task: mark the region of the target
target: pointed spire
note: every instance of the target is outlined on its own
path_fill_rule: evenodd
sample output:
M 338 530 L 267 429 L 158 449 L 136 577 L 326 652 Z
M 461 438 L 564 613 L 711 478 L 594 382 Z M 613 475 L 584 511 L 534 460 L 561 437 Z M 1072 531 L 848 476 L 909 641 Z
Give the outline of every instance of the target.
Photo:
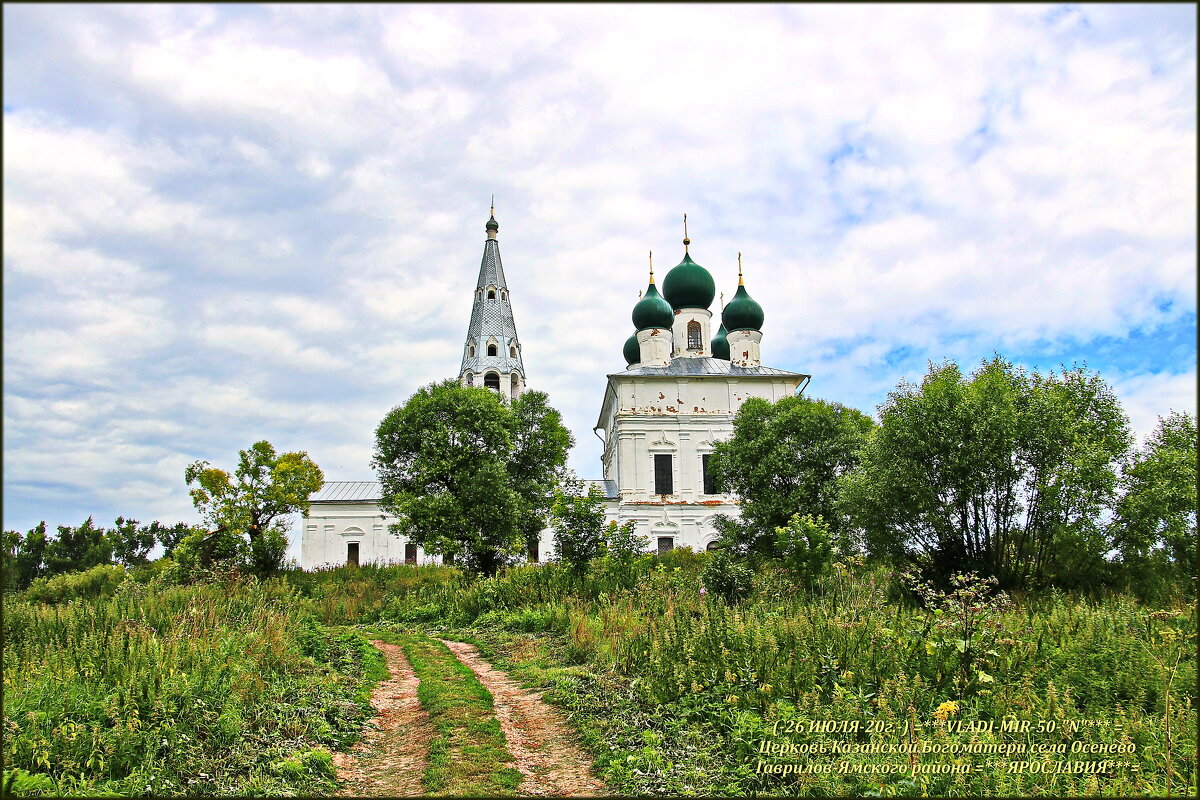
M 686 212 L 683 216 L 684 232 L 684 236 L 683 243 L 685 247 L 685 254 L 689 253 L 688 252 L 688 247 L 690 244 L 690 239 L 688 238 L 687 223 L 687 217 Z
M 488 239 L 495 239 L 499 227 L 494 215 L 494 193 L 491 197 L 490 216 L 485 228 L 487 232 Z
M 738 286 L 744 286 L 743 274 L 742 267 L 742 261 L 741 259 L 742 255 L 740 251 L 738 253 L 739 279 Z
M 649 282 L 652 286 L 655 282 L 654 277 L 652 255 L 652 251 L 649 251 Z

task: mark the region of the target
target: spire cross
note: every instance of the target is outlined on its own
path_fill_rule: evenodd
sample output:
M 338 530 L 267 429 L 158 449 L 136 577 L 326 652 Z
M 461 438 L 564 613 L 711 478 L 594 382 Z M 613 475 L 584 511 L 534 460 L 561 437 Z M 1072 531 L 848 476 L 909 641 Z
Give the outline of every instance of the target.
M 685 253 L 689 252 L 688 251 L 688 247 L 690 243 L 690 239 L 688 238 L 687 223 L 687 217 L 686 212 L 683 216 L 684 229 L 685 235 L 683 241 L 684 246 L 685 244 Z
M 652 251 L 649 251 L 649 280 L 650 284 L 654 284 L 653 262 L 652 259 Z
M 742 255 L 740 251 L 738 253 L 739 277 L 739 287 L 744 285 L 743 279 L 741 257 Z
M 491 216 L 495 217 L 494 216 L 494 194 L 491 195 L 490 210 Z

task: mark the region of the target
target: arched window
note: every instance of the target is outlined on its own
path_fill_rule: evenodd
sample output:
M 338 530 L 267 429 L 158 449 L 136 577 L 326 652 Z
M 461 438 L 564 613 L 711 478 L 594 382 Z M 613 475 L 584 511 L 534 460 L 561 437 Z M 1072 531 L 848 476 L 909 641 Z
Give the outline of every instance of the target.
M 713 551 L 719 549 L 719 546 L 718 542 L 714 540 L 707 545 L 706 548 L 707 551 Z
M 496 299 L 496 293 L 494 289 L 489 289 L 487 295 L 487 299 L 492 300 Z
M 502 289 L 501 292 L 501 299 L 503 300 L 507 300 L 508 298 L 507 291 Z
M 468 371 L 466 374 L 466 384 L 469 386 L 473 386 L 474 382 L 473 380 L 474 376 L 472 372 Z
M 519 393 L 519 375 L 515 372 L 511 374 L 511 398 L 516 399 Z
M 487 356 L 498 356 L 498 349 L 497 345 L 493 343 L 489 343 L 487 347 Z
M 516 359 L 517 355 L 517 351 L 515 346 L 510 346 L 510 358 Z
M 484 375 L 484 385 L 486 388 L 494 390 L 498 392 L 500 387 L 500 381 L 498 373 L 490 372 Z
M 468 344 L 468 358 L 475 358 L 475 348 L 474 344 Z
M 692 320 L 687 324 L 687 349 L 692 350 L 703 350 L 701 339 L 701 326 L 698 321 Z
M 477 299 L 482 299 L 483 295 L 483 293 L 482 289 L 477 289 L 476 296 Z

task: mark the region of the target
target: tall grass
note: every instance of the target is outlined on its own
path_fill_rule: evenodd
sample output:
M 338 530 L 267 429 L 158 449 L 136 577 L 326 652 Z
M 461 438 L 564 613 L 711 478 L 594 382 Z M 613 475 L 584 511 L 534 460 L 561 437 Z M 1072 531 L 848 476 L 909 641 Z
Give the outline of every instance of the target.
M 6 601 L 4 620 L 4 763 L 25 786 L 42 786 L 48 793 L 207 794 L 320 793 L 334 787 L 329 750 L 353 738 L 366 714 L 366 682 L 380 673 L 378 654 L 357 635 L 329 638 L 289 584 L 245 582 L 170 588 L 123 583 L 112 596 L 52 605 Z

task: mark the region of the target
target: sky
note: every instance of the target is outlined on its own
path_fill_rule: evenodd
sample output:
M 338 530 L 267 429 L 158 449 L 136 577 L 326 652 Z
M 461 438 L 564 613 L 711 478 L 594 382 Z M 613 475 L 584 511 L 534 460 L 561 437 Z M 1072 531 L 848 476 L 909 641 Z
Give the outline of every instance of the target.
M 529 386 L 547 392 L 577 440 L 569 464 L 583 478 L 600 478 L 600 443 L 593 433 L 608 374 L 624 370 L 622 351 L 652 249 L 660 277 L 683 256 L 682 214 L 687 213 L 692 255 L 731 298 L 742 252 L 748 292 L 764 306 L 763 364 L 812 375 L 806 394 L 875 413 L 890 391 L 949 358 L 968 372 L 995 353 L 1040 372 L 1085 364 L 1112 385 L 1140 442 L 1169 410 L 1196 412 L 1197 25 L 1195 5 L 51 5 L 4 4 L 3 503 L 6 530 L 128 519 L 199 522 L 182 475 L 198 459 L 232 470 L 239 450 L 266 438 L 280 451 L 307 451 L 330 480 L 371 480 L 374 427 L 420 386 L 458 374 L 491 195 Z

